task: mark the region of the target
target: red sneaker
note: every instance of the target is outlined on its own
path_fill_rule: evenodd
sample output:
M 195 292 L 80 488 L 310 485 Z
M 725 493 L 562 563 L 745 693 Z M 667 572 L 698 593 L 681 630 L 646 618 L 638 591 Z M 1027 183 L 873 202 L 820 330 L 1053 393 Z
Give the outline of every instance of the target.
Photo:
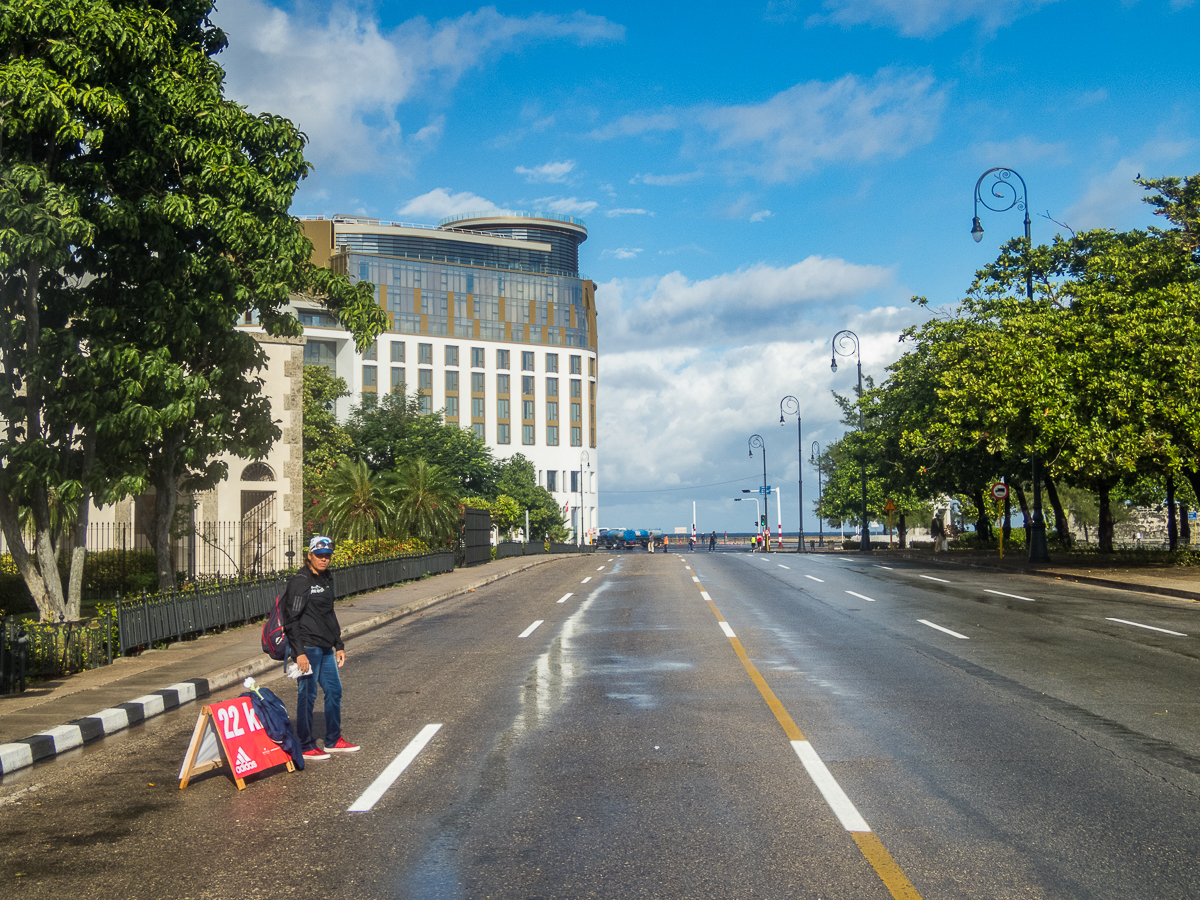
M 301 754 L 307 760 L 324 760 L 330 758 L 330 754 L 322 750 L 319 747 L 315 747 Z
M 343 737 L 339 737 L 338 741 L 332 745 L 326 745 L 325 750 L 327 754 L 333 752 L 342 752 L 349 753 L 356 752 L 361 748 L 357 745 L 354 745 L 346 741 Z

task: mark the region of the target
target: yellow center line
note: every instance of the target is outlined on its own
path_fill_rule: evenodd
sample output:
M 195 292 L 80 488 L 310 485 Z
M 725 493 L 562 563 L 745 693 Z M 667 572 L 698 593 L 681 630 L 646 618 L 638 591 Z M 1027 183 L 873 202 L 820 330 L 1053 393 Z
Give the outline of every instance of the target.
M 873 831 L 850 833 L 862 854 L 895 900 L 921 900 L 921 896 L 909 880 L 901 867 L 895 861 Z M 750 660 L 738 637 L 730 636 L 729 640 L 740 661 L 790 741 L 805 741 L 803 734 L 783 705 L 772 691 L 765 679 Z M 709 599 L 702 584 L 696 583 L 719 622 L 727 622 L 713 601 Z

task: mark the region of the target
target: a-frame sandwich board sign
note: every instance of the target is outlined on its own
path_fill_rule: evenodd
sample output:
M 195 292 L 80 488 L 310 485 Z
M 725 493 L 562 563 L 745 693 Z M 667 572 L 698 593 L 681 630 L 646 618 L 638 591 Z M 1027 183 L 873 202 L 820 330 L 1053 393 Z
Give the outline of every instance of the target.
M 245 788 L 245 775 L 261 772 L 278 765 L 285 765 L 288 772 L 296 770 L 291 757 L 277 744 L 270 739 L 258 720 L 248 697 L 237 697 L 223 702 L 206 705 L 202 709 L 180 771 L 180 789 L 185 789 L 191 777 L 227 763 L 239 791 Z

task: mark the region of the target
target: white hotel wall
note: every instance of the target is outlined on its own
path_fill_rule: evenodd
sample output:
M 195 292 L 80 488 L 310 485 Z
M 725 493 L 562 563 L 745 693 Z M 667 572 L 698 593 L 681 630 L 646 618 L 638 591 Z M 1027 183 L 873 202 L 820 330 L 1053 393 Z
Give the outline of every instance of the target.
M 546 471 L 557 471 L 558 489 L 552 493 L 561 508 L 569 502 L 572 512 L 580 505 L 580 493 L 570 491 L 570 472 L 581 470 L 581 450 L 587 453 L 587 462 L 583 464 L 582 529 L 594 536 L 598 523 L 598 460 L 596 448 L 591 447 L 588 414 L 589 387 L 599 380 L 587 373 L 598 370 L 597 353 L 591 349 L 455 337 L 386 332 L 377 339 L 377 361 L 365 361 L 356 350 L 351 335 L 343 329 L 305 325 L 305 334 L 308 339 L 335 342 L 337 346 L 335 361 L 337 375 L 345 380 L 352 394 L 337 401 L 336 414 L 344 422 L 363 394 L 363 364 L 377 366 L 377 394 L 382 395 L 390 390 L 392 365 L 404 367 L 409 394 L 417 392 L 417 368 L 433 368 L 432 409 L 443 410 L 446 404 L 445 373 L 448 368 L 459 371 L 460 423 L 469 429 L 471 404 L 470 373 L 485 372 L 485 440 L 497 458 L 506 459 L 520 452 L 534 464 L 539 485 L 546 486 Z M 530 374 L 536 376 L 535 445 L 521 444 L 520 376 Z M 509 374 L 514 382 L 510 395 L 512 444 L 497 444 L 496 375 Z M 560 445 L 555 448 L 546 444 L 545 377 L 559 377 Z M 570 447 L 569 384 L 573 376 L 583 381 L 583 447 Z M 432 366 L 418 365 L 418 344 L 432 344 Z M 405 342 L 405 362 L 392 364 L 390 344 L 395 341 Z M 474 346 L 485 349 L 484 369 L 471 367 L 471 350 Z M 449 368 L 445 363 L 445 347 L 458 346 L 459 366 Z M 521 352 L 532 351 L 535 355 L 534 372 L 521 371 Z M 509 350 L 510 364 L 507 370 L 497 369 L 496 350 Z M 558 353 L 559 372 L 546 373 L 546 353 Z M 572 376 L 568 367 L 571 355 L 582 357 L 581 375 Z M 574 511 L 566 519 L 571 528 Z

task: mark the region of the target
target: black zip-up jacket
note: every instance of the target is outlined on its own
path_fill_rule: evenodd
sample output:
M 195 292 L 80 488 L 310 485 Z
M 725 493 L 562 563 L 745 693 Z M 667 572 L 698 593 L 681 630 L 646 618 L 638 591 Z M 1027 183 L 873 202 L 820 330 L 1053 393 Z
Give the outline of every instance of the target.
M 280 605 L 291 657 L 295 659 L 304 653 L 304 647 L 342 650 L 341 630 L 334 609 L 335 594 L 332 573 L 327 571 L 316 575 L 306 565 L 290 579 L 285 590 L 285 597 Z

